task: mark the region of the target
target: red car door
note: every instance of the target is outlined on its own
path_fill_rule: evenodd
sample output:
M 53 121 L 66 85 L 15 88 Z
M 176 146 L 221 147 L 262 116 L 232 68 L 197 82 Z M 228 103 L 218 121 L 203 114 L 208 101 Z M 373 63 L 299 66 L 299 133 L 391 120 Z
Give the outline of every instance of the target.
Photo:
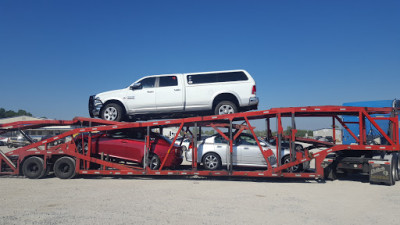
M 117 133 L 119 134 L 105 134 L 98 138 L 95 145 L 96 149 L 96 153 L 101 154 L 102 152 L 106 155 L 116 158 L 137 162 L 141 162 L 143 157 L 144 144 L 143 140 L 134 139 L 123 134 Z

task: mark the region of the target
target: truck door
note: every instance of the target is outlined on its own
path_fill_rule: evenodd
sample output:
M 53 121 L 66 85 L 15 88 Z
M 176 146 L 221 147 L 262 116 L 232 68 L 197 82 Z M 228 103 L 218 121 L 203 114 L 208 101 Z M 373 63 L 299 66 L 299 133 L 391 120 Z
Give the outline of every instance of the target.
M 125 102 L 128 108 L 128 111 L 137 113 L 144 112 L 152 112 L 156 111 L 156 105 L 155 100 L 156 96 L 155 91 L 156 77 L 147 77 L 135 83 L 140 83 L 142 87 L 141 89 L 128 90 L 127 94 L 125 97 Z
M 184 92 L 182 80 L 179 75 L 170 75 L 168 76 L 162 76 L 158 77 L 158 86 L 156 90 L 156 96 L 155 98 L 157 111 L 161 112 L 164 111 L 183 111 L 184 105 Z

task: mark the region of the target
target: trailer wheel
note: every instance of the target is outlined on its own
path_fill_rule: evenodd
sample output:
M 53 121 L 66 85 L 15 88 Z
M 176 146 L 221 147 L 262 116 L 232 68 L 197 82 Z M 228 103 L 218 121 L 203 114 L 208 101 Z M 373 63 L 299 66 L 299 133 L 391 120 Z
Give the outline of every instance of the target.
M 298 173 L 296 172 L 301 172 L 303 169 L 303 164 L 299 164 L 297 165 L 296 165 L 287 169 L 288 171 Z M 282 160 L 282 165 L 288 163 L 290 163 L 291 162 L 290 155 L 287 155 L 283 157 Z
M 110 104 L 106 104 L 101 111 L 101 118 L 105 120 L 116 121 L 121 121 L 121 120 L 123 116 L 123 110 L 121 106 L 115 103 L 108 103 Z
M 73 178 L 76 174 L 75 167 L 75 161 L 73 158 L 69 157 L 62 157 L 58 159 L 57 159 L 54 165 L 54 172 L 57 177 L 61 179 L 69 179 Z
M 215 115 L 219 115 L 230 114 L 236 113 L 238 112 L 237 107 L 233 102 L 227 101 L 223 101 L 219 103 L 218 103 L 215 108 L 214 113 Z
M 156 170 L 160 168 L 160 163 L 161 163 L 160 159 L 157 155 L 153 155 L 149 161 L 149 168 L 152 170 Z
M 46 170 L 44 170 L 44 160 L 41 158 L 34 156 L 35 157 L 30 157 L 24 161 L 23 165 L 22 166 L 23 175 L 30 179 L 39 179 L 45 176 L 46 174 Z
M 215 153 L 207 153 L 203 158 L 203 166 L 208 170 L 216 170 L 220 168 L 222 163 L 220 157 Z

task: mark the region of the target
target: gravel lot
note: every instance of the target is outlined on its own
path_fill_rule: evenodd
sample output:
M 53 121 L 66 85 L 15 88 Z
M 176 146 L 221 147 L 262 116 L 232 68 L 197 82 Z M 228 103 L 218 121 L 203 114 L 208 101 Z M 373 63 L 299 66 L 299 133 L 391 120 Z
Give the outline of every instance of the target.
M 21 177 L 2 176 L 0 180 L 1 197 L 0 224 L 290 224 L 398 224 L 398 213 L 400 209 L 400 183 L 394 186 L 369 185 L 367 177 L 353 176 L 343 180 L 320 183 L 313 180 L 285 179 L 212 178 L 152 177 L 80 177 L 70 180 L 61 180 L 52 176 L 41 180 L 32 180 Z

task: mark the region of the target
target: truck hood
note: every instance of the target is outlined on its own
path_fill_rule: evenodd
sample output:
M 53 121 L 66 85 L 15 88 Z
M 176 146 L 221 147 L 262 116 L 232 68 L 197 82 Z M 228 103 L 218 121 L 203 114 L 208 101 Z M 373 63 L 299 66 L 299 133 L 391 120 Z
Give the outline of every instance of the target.
M 114 90 L 110 91 L 102 92 L 96 95 L 95 98 L 100 98 L 102 100 L 110 98 L 114 98 L 118 96 L 119 97 L 123 96 L 123 93 L 125 93 L 126 89 L 117 89 L 119 90 Z

